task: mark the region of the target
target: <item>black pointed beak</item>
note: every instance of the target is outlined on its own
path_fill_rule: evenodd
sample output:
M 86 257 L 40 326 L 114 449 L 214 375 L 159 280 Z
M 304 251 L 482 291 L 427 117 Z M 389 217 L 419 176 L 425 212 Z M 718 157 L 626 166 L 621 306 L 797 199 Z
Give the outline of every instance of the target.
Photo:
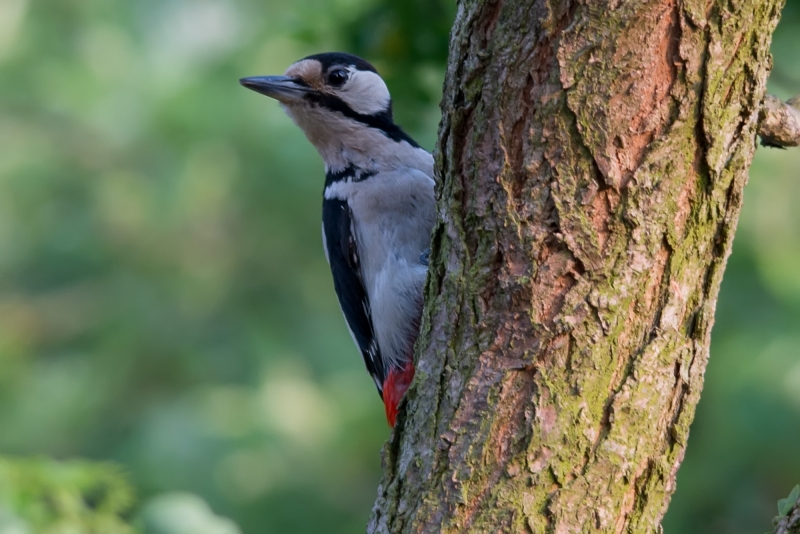
M 309 87 L 298 82 L 294 79 L 286 76 L 260 76 L 243 78 L 239 80 L 241 85 L 256 92 L 276 99 L 284 103 L 288 103 L 302 99 L 304 95 L 312 91 Z

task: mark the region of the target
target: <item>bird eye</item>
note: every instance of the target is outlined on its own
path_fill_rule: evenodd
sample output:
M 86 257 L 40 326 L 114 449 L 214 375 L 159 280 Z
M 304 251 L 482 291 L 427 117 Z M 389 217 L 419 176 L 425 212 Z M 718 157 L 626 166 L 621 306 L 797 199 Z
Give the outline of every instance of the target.
M 344 69 L 339 68 L 331 71 L 328 75 L 328 83 L 333 86 L 338 87 L 342 86 L 346 82 L 348 78 L 348 72 Z

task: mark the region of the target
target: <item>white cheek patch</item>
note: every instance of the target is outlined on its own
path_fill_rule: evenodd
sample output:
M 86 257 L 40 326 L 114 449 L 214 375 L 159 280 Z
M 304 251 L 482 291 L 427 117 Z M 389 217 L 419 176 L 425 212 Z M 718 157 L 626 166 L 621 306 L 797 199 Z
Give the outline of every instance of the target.
M 371 115 L 379 113 L 388 109 L 390 102 L 390 95 L 388 89 L 380 76 L 370 71 L 351 70 L 350 78 L 343 88 L 339 91 L 337 96 L 347 103 L 350 108 L 360 114 Z

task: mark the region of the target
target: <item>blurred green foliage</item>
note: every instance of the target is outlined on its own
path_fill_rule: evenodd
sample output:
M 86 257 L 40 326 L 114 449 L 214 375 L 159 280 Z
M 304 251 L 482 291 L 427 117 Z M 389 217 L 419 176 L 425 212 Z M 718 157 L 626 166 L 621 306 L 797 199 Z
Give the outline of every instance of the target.
M 158 495 L 139 507 L 139 512 L 134 516 L 134 496 L 132 488 L 118 466 L 109 463 L 81 461 L 58 462 L 46 459 L 2 458 L 0 462 L 0 534 L 242 534 L 239 528 L 232 520 L 215 515 L 206 502 L 196 495 L 183 493 L 166 493 Z
M 370 57 L 382 71 L 394 66 L 398 114 L 413 123 L 418 140 L 430 149 L 435 141 L 439 95 L 452 9 L 444 2 L 411 2 L 387 6 L 376 1 L 246 0 L 0 0 L 0 453 L 113 460 L 124 466 L 143 501 L 167 491 L 194 492 L 249 532 L 351 532 L 363 529 L 380 473 L 379 451 L 388 432 L 378 397 L 342 320 L 321 246 L 320 212 L 323 169 L 316 153 L 275 103 L 238 86 L 240 76 L 281 73 L 292 61 L 317 51 L 345 49 Z M 408 26 L 415 21 L 426 40 L 412 42 Z
M 237 86 L 240 76 L 281 73 L 293 60 L 318 51 L 346 50 L 369 58 L 385 76 L 395 98 L 395 116 L 425 148 L 434 148 L 449 27 L 456 9 L 448 1 L 313 0 L 0 0 L 0 453 L 112 461 L 123 466 L 142 504 L 135 512 L 147 532 L 179 534 L 186 525 L 212 524 L 215 534 L 239 531 L 216 513 L 234 519 L 244 533 L 350 533 L 364 530 L 380 474 L 379 450 L 388 433 L 379 399 L 341 318 L 322 251 L 319 226 L 323 169 L 316 153 L 275 103 Z M 665 528 L 667 533 L 735 533 L 767 530 L 776 502 L 800 477 L 800 209 L 800 151 L 758 150 L 739 230 L 720 297 L 707 383 Z M 776 70 L 770 90 L 784 98 L 800 91 L 800 13 L 796 0 L 789 0 L 774 46 Z M 79 482 L 71 482 L 71 506 L 81 507 Z M 36 462 L 12 469 L 49 469 Z
M 121 515 L 130 510 L 133 501 L 132 491 L 117 467 L 105 464 L 81 462 L 59 463 L 43 459 L 28 460 L 18 459 L 1 459 L 0 464 L 0 534 L 59 534 L 63 533 L 88 534 L 133 534 L 133 530 Z

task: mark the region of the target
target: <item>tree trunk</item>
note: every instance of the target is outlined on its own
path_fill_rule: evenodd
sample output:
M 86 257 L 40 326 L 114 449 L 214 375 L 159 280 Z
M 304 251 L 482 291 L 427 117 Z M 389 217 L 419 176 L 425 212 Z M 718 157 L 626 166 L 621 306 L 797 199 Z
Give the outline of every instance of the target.
M 756 140 L 759 111 L 770 66 L 769 43 L 783 0 L 670 0 L 586 2 L 563 0 L 461 0 L 452 35 L 437 158 L 440 222 L 434 234 L 416 381 L 384 456 L 385 472 L 368 530 L 372 533 L 489 532 L 657 532 L 671 495 L 702 386 L 718 290 L 731 245 Z

